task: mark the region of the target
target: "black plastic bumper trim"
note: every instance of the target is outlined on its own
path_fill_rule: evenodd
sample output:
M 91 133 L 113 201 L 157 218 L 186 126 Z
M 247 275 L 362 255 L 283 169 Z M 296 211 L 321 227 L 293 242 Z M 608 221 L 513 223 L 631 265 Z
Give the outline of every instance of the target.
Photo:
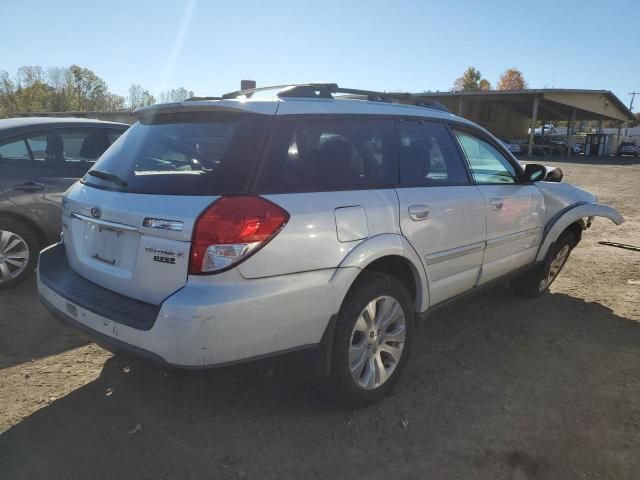
M 160 311 L 161 306 L 142 302 L 107 289 L 89 281 L 74 271 L 69 265 L 64 245 L 58 244 L 45 250 L 40 254 L 39 265 L 39 277 L 44 285 L 73 304 L 108 319 L 139 330 L 148 330 L 153 327 Z

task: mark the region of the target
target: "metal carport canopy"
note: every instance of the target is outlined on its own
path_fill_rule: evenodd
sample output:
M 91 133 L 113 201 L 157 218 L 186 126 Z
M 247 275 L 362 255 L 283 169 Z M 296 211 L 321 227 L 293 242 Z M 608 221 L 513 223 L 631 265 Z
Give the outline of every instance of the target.
M 486 102 L 493 102 L 508 103 L 512 109 L 524 115 L 532 117 L 535 101 L 538 100 L 538 108 L 537 117 L 546 120 L 564 120 L 571 119 L 575 108 L 575 120 L 616 120 L 622 122 L 635 119 L 633 114 L 615 94 L 607 90 L 559 89 L 529 89 L 525 90 L 496 90 L 457 92 L 427 92 L 413 94 L 420 97 L 435 99 L 446 105 L 452 113 L 461 114 L 460 105 L 467 100 Z

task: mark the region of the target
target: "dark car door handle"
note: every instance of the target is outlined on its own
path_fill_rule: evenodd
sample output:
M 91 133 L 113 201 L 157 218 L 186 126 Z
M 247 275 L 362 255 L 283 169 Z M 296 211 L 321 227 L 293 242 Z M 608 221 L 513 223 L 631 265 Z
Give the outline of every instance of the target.
M 26 191 L 37 191 L 45 189 L 45 185 L 41 183 L 31 181 L 27 181 L 22 183 L 16 184 L 11 187 L 15 190 Z

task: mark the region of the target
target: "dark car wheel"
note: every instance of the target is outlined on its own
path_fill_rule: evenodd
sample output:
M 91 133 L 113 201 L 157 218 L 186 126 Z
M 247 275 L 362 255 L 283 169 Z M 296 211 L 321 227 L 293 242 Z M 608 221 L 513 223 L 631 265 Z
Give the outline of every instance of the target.
M 386 275 L 374 273 L 365 273 L 350 291 L 341 308 L 336 329 L 330 385 L 334 397 L 343 404 L 355 408 L 363 407 L 380 399 L 390 391 L 398 380 L 407 361 L 412 341 L 414 326 L 413 303 L 407 290 L 398 280 Z
M 574 234 L 568 230 L 561 234 L 549 251 L 542 267 L 534 271 L 523 275 L 512 280 L 511 285 L 512 289 L 518 294 L 525 297 L 532 298 L 538 297 L 544 294 L 557 277 L 564 266 L 572 250 L 576 244 L 576 240 Z
M 37 259 L 40 248 L 38 240 L 32 231 L 27 227 L 20 223 L 13 220 L 5 219 L 0 219 L 0 289 L 9 288 L 20 282 L 30 275 L 34 270 L 37 263 Z

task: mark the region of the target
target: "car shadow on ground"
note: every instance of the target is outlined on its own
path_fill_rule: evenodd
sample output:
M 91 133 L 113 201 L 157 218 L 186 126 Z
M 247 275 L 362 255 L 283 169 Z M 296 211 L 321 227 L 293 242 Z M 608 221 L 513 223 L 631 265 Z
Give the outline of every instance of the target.
M 75 335 L 54 319 L 38 300 L 36 292 L 36 286 L 35 275 L 13 288 L 5 290 L 0 290 L 0 369 L 5 368 L 39 358 L 59 353 L 87 344 L 86 340 Z
M 0 436 L 0 478 L 488 478 L 638 478 L 640 467 L 637 449 L 640 438 L 640 323 L 614 315 L 608 308 L 563 294 L 551 294 L 536 300 L 522 301 L 505 289 L 499 289 L 439 311 L 419 327 L 410 365 L 393 395 L 368 409 L 348 411 L 330 402 L 309 381 L 306 357 L 300 354 L 204 372 L 190 373 L 168 371 L 115 356 L 106 362 L 99 378 L 24 419 Z

